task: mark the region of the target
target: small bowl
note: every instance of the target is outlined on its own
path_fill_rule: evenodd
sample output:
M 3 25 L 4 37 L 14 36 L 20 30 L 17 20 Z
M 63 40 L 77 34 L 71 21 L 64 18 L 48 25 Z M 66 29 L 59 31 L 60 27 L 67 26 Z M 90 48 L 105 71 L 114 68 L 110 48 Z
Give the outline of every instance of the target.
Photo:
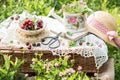
M 20 25 L 18 26 L 16 30 L 19 34 L 27 36 L 31 36 L 36 35 L 42 32 L 46 27 L 46 24 L 43 20 L 43 28 L 37 29 L 39 30 L 25 30 L 20 27 Z

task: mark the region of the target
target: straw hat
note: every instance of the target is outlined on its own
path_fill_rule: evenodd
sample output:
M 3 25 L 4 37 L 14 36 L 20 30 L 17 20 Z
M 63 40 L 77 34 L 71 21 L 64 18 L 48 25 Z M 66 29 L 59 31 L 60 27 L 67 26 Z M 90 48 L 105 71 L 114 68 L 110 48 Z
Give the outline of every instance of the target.
M 118 36 L 117 29 L 117 25 L 116 21 L 113 16 L 106 12 L 102 11 L 97 11 L 95 12 L 87 18 L 87 20 L 88 30 L 92 33 L 103 39 L 105 41 L 116 47 L 120 47 L 120 38 Z

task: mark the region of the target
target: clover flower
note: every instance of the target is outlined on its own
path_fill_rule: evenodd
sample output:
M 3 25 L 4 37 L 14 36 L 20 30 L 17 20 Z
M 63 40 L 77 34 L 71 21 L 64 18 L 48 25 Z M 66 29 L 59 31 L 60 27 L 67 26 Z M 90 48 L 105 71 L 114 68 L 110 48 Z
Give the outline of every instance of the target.
M 94 73 L 95 78 L 97 75 L 98 77 L 98 73 Z
M 65 73 L 67 72 L 60 72 L 59 75 L 61 77 L 67 74 Z
M 77 70 L 78 68 L 78 71 L 80 71 L 82 70 L 82 66 L 78 66 Z
M 72 58 L 71 63 L 74 63 L 76 61 L 73 59 Z
M 67 80 L 67 78 L 65 77 L 63 77 L 62 80 Z
M 56 67 L 60 66 L 60 64 L 56 63 L 53 65 Z
M 75 73 L 75 70 L 72 68 L 68 68 L 70 69 L 66 69 L 66 73 Z
M 26 74 L 23 76 L 27 77 L 30 75 Z
M 52 65 L 50 61 L 47 65 L 46 70 L 49 71 L 51 66 L 53 66 L 53 63 Z
M 72 55 L 66 55 L 65 58 L 69 59 L 71 56 Z

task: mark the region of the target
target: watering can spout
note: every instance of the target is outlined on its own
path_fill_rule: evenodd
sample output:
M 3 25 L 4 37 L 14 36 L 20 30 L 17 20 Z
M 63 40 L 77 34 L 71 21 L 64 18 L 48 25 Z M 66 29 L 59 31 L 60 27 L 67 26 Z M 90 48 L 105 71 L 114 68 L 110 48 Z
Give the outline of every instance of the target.
M 64 19 L 60 17 L 60 16 L 55 13 L 54 12 L 54 8 L 52 8 L 47 16 L 48 17 L 52 16 L 53 17 L 59 21 L 63 24 L 65 24 Z
M 52 8 L 47 16 L 48 17 L 52 16 L 52 15 L 54 12 L 54 8 Z

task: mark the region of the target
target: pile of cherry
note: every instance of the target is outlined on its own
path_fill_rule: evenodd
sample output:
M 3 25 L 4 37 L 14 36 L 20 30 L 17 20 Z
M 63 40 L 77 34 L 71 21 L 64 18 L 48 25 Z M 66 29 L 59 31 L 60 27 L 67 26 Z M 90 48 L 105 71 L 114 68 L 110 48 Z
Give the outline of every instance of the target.
M 43 21 L 42 20 L 38 20 L 35 22 L 31 20 L 28 19 L 27 21 L 26 19 L 20 27 L 25 30 L 38 30 L 43 28 Z

